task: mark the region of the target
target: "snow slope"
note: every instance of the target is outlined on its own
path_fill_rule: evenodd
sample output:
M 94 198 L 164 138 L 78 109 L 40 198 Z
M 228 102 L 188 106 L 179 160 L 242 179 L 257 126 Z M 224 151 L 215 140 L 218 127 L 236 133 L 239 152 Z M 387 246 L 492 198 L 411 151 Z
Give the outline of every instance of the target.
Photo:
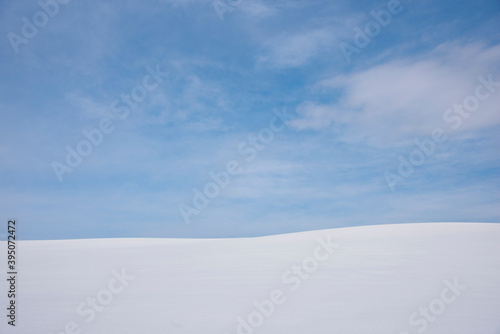
M 311 334 L 399 334 L 406 333 L 473 334 L 500 334 L 500 225 L 473 223 L 429 223 L 423 224 L 385 225 L 325 230 L 245 239 L 108 239 L 19 242 L 19 273 L 16 328 L 6 325 L 7 282 L 4 278 L 0 283 L 2 308 L 0 333 L 53 334 L 68 333 L 114 334 L 232 334 L 236 333 Z M 1 242 L 0 249 L 6 250 L 6 242 Z

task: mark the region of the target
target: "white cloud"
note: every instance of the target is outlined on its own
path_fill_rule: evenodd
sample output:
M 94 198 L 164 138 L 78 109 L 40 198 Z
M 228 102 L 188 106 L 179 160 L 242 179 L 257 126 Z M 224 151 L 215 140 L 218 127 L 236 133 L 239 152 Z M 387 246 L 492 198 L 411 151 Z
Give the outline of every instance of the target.
M 312 129 L 317 130 L 331 125 L 332 122 L 337 121 L 342 115 L 339 111 L 335 106 L 326 105 L 322 105 L 315 103 L 311 101 L 306 101 L 299 106 L 296 111 L 300 118 L 290 121 L 290 125 L 295 128 L 300 130 L 305 129 Z
M 114 116 L 111 112 L 110 105 L 105 103 L 96 102 L 95 100 L 88 96 L 84 96 L 76 92 L 72 92 L 67 94 L 66 93 L 66 98 L 69 103 L 78 110 L 80 111 L 83 118 L 100 118 Z
M 443 113 L 456 103 L 462 103 L 467 96 L 473 95 L 478 84 L 478 77 L 492 74 L 494 81 L 500 81 L 500 69 L 497 61 L 500 57 L 500 46 L 486 47 L 477 44 L 462 46 L 455 44 L 443 44 L 424 58 L 394 61 L 346 76 L 335 76 L 321 81 L 317 86 L 329 89 L 343 89 L 339 101 L 329 105 L 310 102 L 305 102 L 296 109 L 300 117 L 291 124 L 298 129 L 318 129 L 328 127 L 336 123 L 347 125 L 359 138 L 367 138 L 376 142 L 393 141 L 407 136 L 428 135 L 434 128 L 450 126 L 443 121 Z M 487 100 L 482 102 L 477 112 L 463 122 L 459 130 L 476 130 L 500 124 L 500 119 L 497 107 L 500 101 L 500 88 Z
M 242 3 L 241 8 L 242 11 L 251 17 L 266 18 L 276 13 L 275 9 L 267 5 L 266 3 L 258 1 L 249 1 L 247 0 Z
M 283 34 L 270 39 L 266 44 L 264 54 L 257 59 L 259 64 L 267 63 L 279 67 L 295 67 L 300 66 L 306 63 L 323 49 L 333 44 L 335 37 L 332 32 L 326 29 L 318 29 L 310 31 L 292 34 Z

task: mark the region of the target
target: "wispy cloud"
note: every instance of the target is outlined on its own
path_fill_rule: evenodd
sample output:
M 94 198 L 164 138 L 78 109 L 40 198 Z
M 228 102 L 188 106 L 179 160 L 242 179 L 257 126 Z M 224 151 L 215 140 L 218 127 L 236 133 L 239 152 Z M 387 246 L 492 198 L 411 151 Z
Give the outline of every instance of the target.
M 265 52 L 257 60 L 259 64 L 267 64 L 278 67 L 295 67 L 304 65 L 320 53 L 332 46 L 336 39 L 331 30 L 323 28 L 304 32 L 279 34 L 268 41 L 265 46 Z
M 443 124 L 443 113 L 455 104 L 460 103 L 469 95 L 473 94 L 478 81 L 478 77 L 492 75 L 495 81 L 500 81 L 500 68 L 496 59 L 500 58 L 500 46 L 487 47 L 479 44 L 460 45 L 456 43 L 442 44 L 432 52 L 424 55 L 393 61 L 347 75 L 339 75 L 321 80 L 316 87 L 342 91 L 338 100 L 328 104 L 311 102 L 305 102 L 296 109 L 300 117 L 291 124 L 298 129 L 318 129 L 338 125 L 347 126 L 350 132 L 357 133 L 359 139 L 366 138 L 387 143 L 411 136 L 425 135 L 430 133 L 432 129 Z M 500 124 L 497 107 L 500 98 L 500 94 L 495 94 L 482 104 L 480 114 L 467 120 L 459 130 L 479 130 Z

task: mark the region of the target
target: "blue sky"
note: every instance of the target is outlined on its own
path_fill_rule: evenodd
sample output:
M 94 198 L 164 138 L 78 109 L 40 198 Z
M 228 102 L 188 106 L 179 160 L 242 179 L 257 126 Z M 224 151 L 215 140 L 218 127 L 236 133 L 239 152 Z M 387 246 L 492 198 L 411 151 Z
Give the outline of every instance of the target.
M 500 130 L 500 2 L 418 1 L 217 1 L 168 0 L 160 1 L 43 1 L 46 13 L 37 1 L 0 2 L 0 158 L 0 219 L 18 218 L 21 239 L 50 239 L 107 237 L 241 237 L 360 225 L 442 221 L 499 222 Z M 81 157 L 67 164 L 68 147 Z M 94 144 L 82 133 L 94 133 Z M 218 184 L 209 176 L 222 175 Z

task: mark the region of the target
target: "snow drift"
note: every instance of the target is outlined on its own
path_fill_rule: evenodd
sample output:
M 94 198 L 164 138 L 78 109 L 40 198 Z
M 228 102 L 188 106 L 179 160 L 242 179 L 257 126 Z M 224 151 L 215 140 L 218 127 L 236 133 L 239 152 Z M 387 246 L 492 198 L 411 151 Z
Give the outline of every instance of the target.
M 1 292 L 2 311 L 1 333 L 76 334 L 213 334 L 255 333 L 292 334 L 393 334 L 413 333 L 500 334 L 500 225 L 472 223 L 429 223 L 423 224 L 385 225 L 335 229 L 253 238 L 231 239 L 107 239 L 18 242 L 19 255 L 18 304 L 16 327 L 8 326 L 6 317 L 7 295 Z M 7 281 L 3 279 L 0 288 L 7 292 Z M 7 249 L 3 241 L 0 248 Z

